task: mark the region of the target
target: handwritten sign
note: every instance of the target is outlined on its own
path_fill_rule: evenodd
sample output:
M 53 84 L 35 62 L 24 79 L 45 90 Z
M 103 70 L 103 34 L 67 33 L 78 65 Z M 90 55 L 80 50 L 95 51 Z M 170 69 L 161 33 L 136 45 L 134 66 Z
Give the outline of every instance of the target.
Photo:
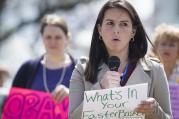
M 148 85 L 146 84 L 136 84 L 138 85 L 134 85 L 116 88 L 107 89 L 101 90 L 85 91 L 84 96 L 84 103 L 82 115 L 81 119 L 135 119 L 144 119 L 145 115 L 133 111 L 135 107 L 139 104 L 141 100 L 145 100 L 147 97 L 147 93 Z
M 68 119 L 68 107 L 69 101 L 67 96 L 60 104 L 55 103 L 55 102 L 52 98 L 50 93 L 40 92 L 26 89 L 16 88 L 12 88 L 8 97 L 5 103 L 4 110 L 2 117 L 2 119 Z
M 169 86 L 170 90 L 170 94 L 171 104 L 172 109 L 173 119 L 179 119 L 179 85 L 178 84 L 174 85 L 176 84 L 170 84 Z

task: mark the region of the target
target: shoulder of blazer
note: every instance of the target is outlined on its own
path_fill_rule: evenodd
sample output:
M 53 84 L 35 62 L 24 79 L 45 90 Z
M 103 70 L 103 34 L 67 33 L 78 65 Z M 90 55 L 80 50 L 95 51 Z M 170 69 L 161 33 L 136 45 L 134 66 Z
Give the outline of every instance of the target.
M 160 65 L 161 63 L 159 59 L 154 57 L 147 57 L 144 59 L 146 64 L 151 68 L 154 66 L 152 65 Z
M 142 59 L 141 58 L 140 62 L 145 72 L 146 72 L 151 78 L 153 74 L 152 72 L 159 68 L 160 66 L 161 68 L 161 65 L 160 60 L 156 59 L 157 58 L 146 57 Z
M 77 61 L 77 63 L 75 67 L 79 72 L 84 72 L 85 69 L 88 61 L 88 58 L 86 57 L 80 57 Z
M 149 57 L 149 59 L 155 62 L 160 63 L 161 63 L 159 59 L 154 57 Z
M 77 60 L 77 64 L 86 65 L 88 61 L 88 58 L 86 57 L 80 57 L 78 61 Z
M 159 70 L 161 66 L 162 68 L 162 65 L 159 59 L 155 58 L 145 58 L 145 63 L 146 61 L 147 67 L 151 70 L 147 70 L 150 72 L 146 72 L 149 76 L 150 77 L 153 79 L 154 78 L 152 78 L 155 73 L 156 76 L 156 72 L 158 68 Z M 158 74 L 157 73 L 157 75 L 158 75 Z

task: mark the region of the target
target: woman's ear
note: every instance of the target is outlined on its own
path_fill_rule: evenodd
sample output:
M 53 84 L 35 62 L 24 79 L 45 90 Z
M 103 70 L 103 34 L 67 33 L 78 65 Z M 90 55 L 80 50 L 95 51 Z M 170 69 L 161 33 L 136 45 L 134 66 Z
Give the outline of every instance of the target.
M 71 38 L 71 33 L 69 32 L 66 36 L 65 47 L 69 46 L 67 45 L 70 44 Z
M 136 29 L 133 29 L 131 35 L 132 33 L 132 39 L 134 37 L 136 33 Z
M 97 26 L 100 37 L 101 35 L 101 25 L 99 23 Z
M 68 43 L 71 39 L 71 36 L 72 38 L 70 31 L 67 35 L 67 37 Z

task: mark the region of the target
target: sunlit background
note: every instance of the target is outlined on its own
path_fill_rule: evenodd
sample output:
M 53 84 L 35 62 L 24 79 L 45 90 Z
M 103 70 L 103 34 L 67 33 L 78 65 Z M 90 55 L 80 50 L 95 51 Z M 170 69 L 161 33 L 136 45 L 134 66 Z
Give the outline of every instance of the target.
M 88 56 L 88 52 L 92 34 L 93 28 L 98 13 L 101 6 L 108 0 L 0 0 L 0 65 L 5 64 L 9 69 L 11 76 L 6 85 L 8 87 L 9 87 L 14 76 L 21 64 L 28 59 L 42 55 L 44 51 L 39 32 L 39 22 L 42 16 L 47 13 L 56 13 L 64 17 L 67 22 L 72 35 L 71 43 L 69 46 L 68 51 L 77 59 L 82 56 Z M 164 23 L 178 25 L 179 13 L 179 1 L 177 0 L 129 0 L 129 2 L 133 4 L 142 20 L 143 23 L 150 38 L 157 24 Z

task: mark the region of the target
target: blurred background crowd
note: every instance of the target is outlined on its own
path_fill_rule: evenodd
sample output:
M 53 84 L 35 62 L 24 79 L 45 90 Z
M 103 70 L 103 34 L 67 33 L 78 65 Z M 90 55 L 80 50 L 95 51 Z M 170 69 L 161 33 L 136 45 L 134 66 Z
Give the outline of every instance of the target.
M 68 23 L 69 29 L 71 32 L 72 38 L 70 42 L 70 46 L 68 48 L 69 52 L 76 58 L 83 56 L 88 56 L 89 46 L 91 40 L 91 36 L 95 21 L 99 10 L 102 4 L 106 3 L 106 0 L 30 0 L 26 1 L 22 0 L 0 0 L 0 65 L 3 64 L 8 68 L 10 76 L 9 75 L 9 80 L 6 81 L 4 87 L 10 87 L 13 78 L 18 69 L 23 62 L 33 57 L 38 56 L 44 52 L 44 50 L 40 36 L 39 29 L 39 24 L 41 19 L 45 14 L 50 13 L 55 13 L 63 17 L 66 21 Z M 169 1 L 165 0 L 129 0 L 134 6 L 141 17 L 148 34 L 150 38 L 153 33 L 156 26 L 161 23 L 165 23 L 174 25 L 178 26 L 179 12 L 179 0 L 173 0 Z

